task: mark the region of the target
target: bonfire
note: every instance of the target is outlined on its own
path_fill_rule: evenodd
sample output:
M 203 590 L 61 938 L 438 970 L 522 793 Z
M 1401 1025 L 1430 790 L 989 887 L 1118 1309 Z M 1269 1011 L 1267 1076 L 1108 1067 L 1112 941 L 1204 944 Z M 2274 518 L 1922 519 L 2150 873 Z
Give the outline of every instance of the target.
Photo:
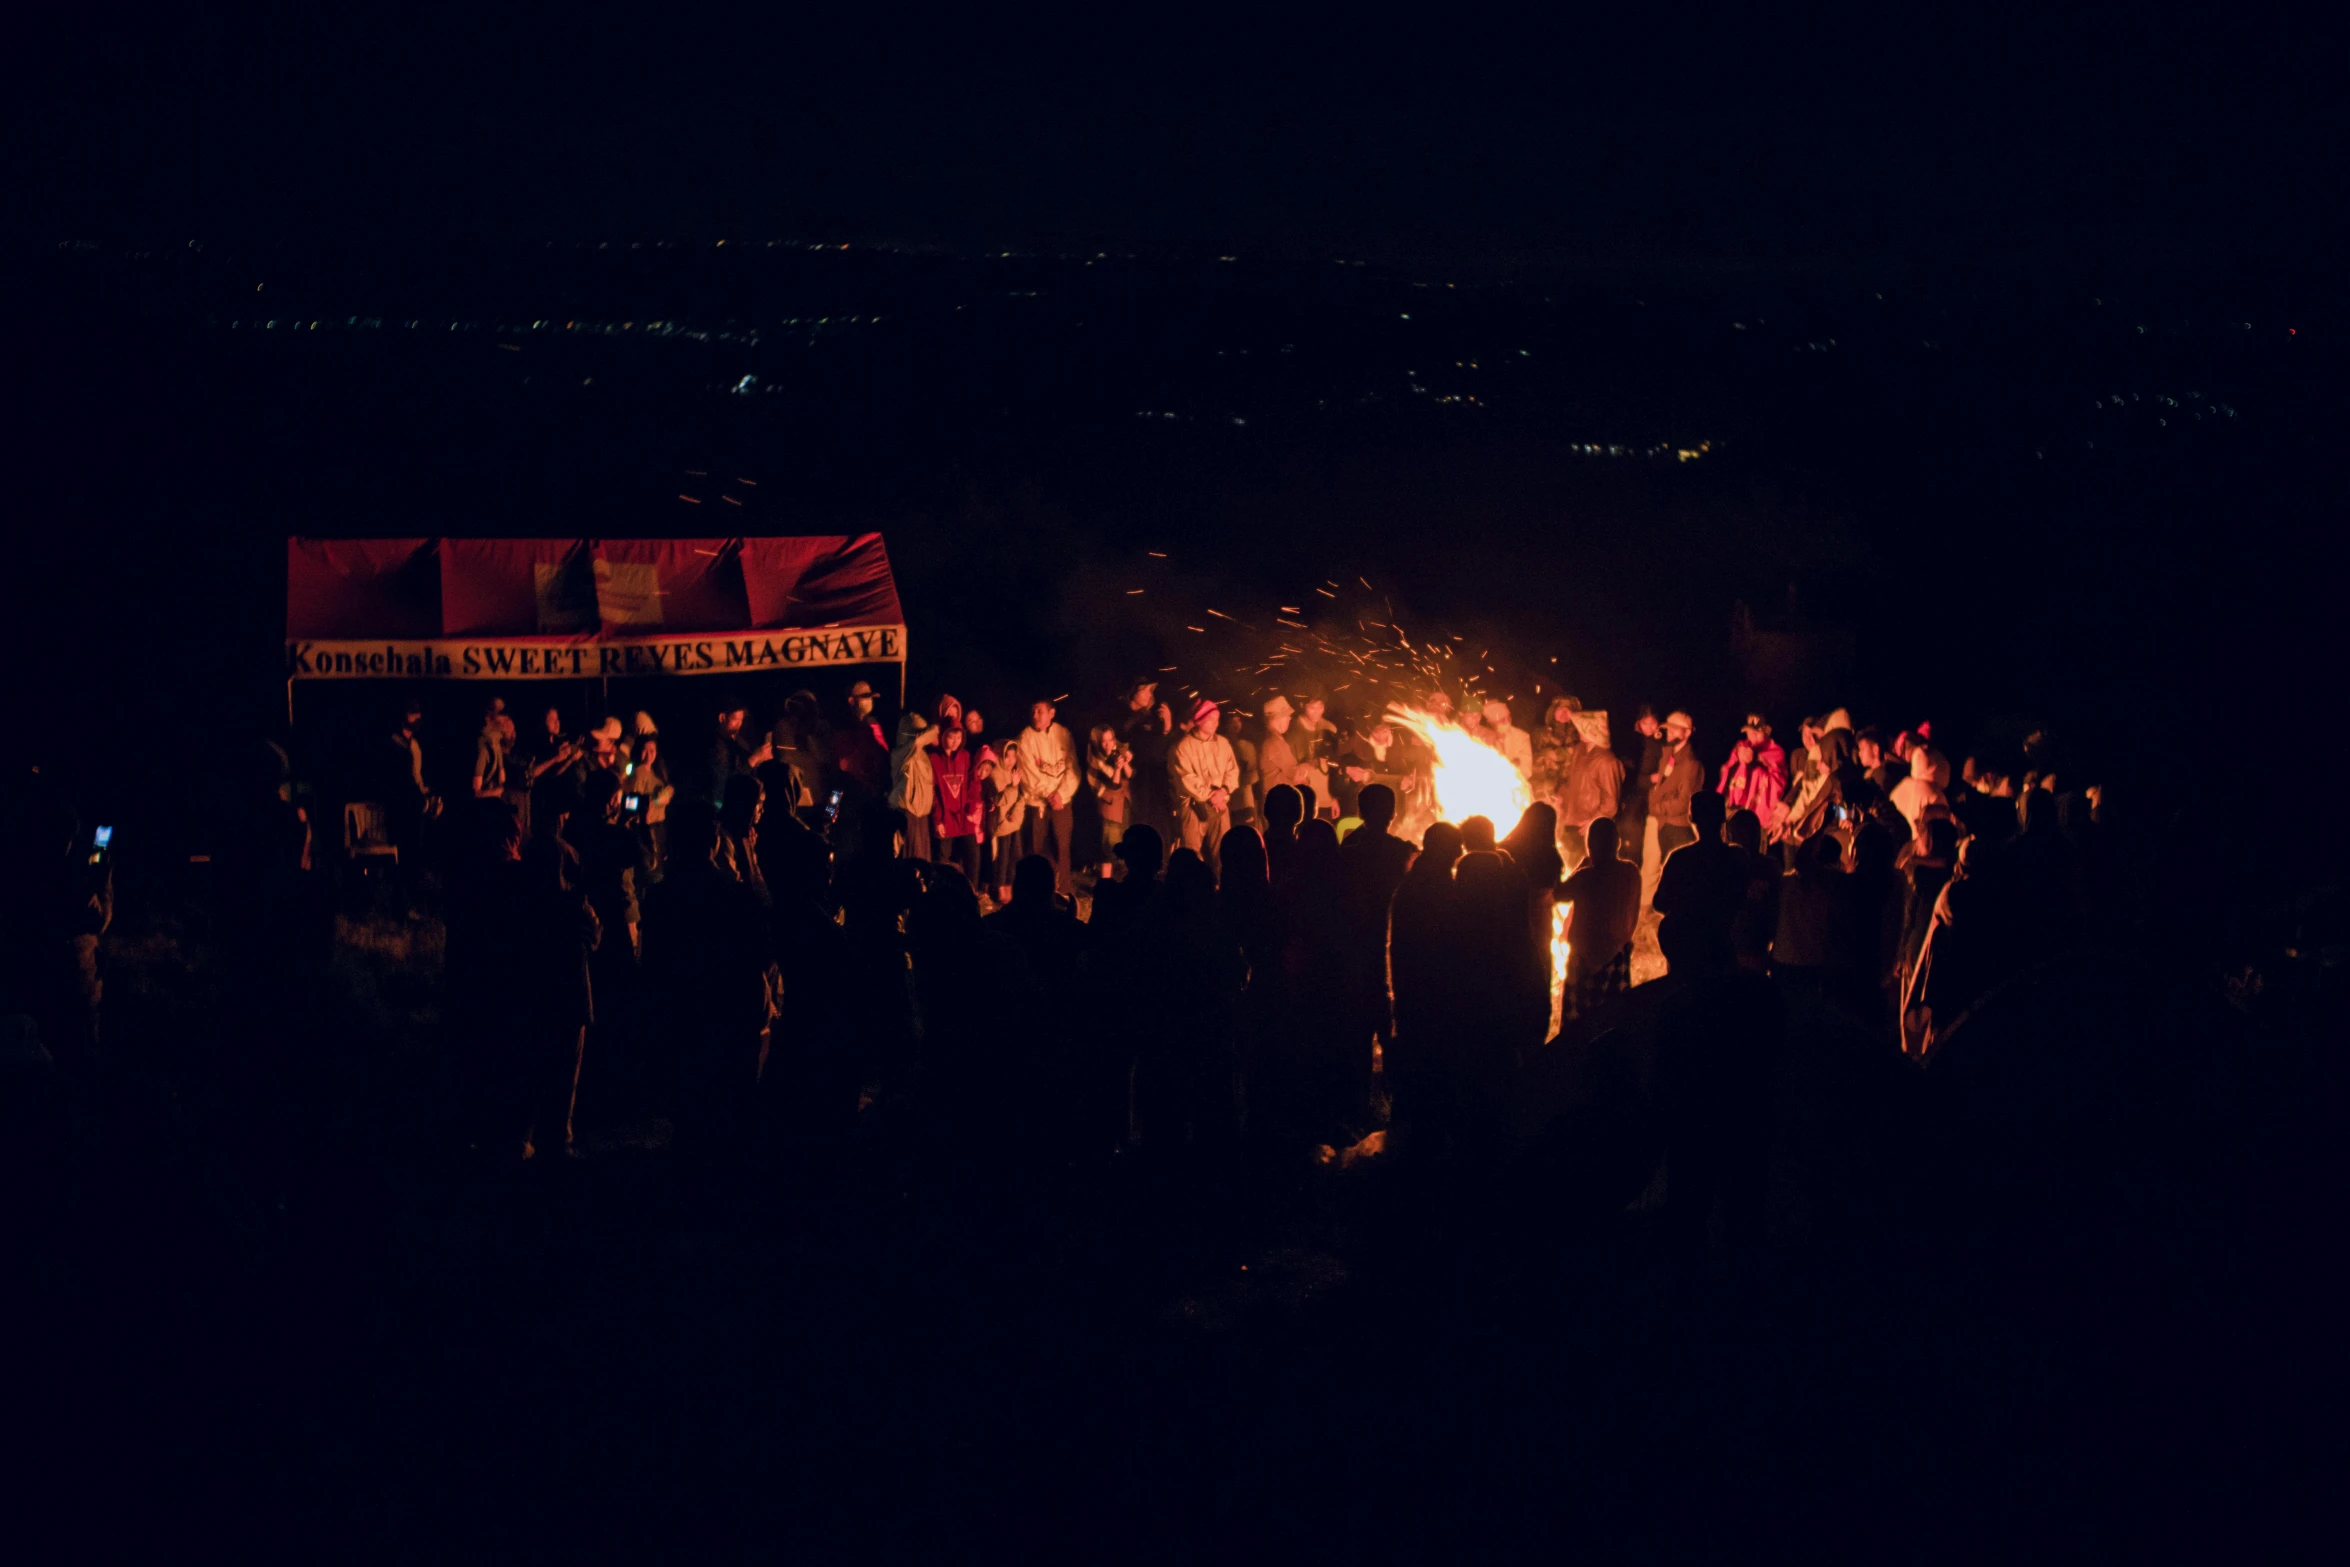
M 1473 816 L 1483 816 L 1494 822 L 1498 834 L 1507 834 L 1534 800 L 1530 784 L 1503 755 L 1450 718 L 1425 709 L 1399 704 L 1390 706 L 1386 715 L 1391 725 L 1413 732 L 1430 748 L 1429 799 L 1407 803 L 1398 817 L 1419 822 L 1415 840 L 1436 820 L 1459 823 Z M 1569 951 L 1567 937 L 1571 905 L 1561 902 L 1553 907 L 1550 940 L 1552 964 L 1549 1033 L 1555 1035 L 1561 1024 L 1564 982 Z

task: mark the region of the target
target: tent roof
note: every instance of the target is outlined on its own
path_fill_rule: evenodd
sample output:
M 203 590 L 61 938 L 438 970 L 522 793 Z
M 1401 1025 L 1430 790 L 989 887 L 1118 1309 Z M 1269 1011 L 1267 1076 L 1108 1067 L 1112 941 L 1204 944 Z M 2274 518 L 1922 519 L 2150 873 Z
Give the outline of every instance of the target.
M 301 639 L 468 637 L 582 642 L 663 635 L 899 625 L 903 617 L 881 534 L 700 539 L 288 539 L 287 637 Z

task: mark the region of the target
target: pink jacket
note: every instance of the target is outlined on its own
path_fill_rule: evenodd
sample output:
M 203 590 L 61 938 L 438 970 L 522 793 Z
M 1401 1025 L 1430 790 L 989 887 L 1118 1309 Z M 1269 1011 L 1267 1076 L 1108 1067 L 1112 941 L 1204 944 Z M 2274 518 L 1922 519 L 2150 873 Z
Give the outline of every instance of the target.
M 1784 751 L 1776 741 L 1768 739 L 1756 750 L 1748 761 L 1739 760 L 1737 746 L 1721 771 L 1717 787 L 1724 800 L 1726 813 L 1744 809 L 1753 810 L 1767 834 L 1779 821 L 1788 775 Z

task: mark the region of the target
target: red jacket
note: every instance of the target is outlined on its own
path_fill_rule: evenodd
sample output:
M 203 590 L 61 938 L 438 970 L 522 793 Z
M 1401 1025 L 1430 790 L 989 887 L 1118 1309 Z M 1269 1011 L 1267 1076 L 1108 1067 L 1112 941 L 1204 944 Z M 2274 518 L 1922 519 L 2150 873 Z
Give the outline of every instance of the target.
M 1724 797 L 1725 813 L 1743 809 L 1753 810 L 1767 833 L 1776 825 L 1788 778 L 1785 754 L 1777 741 L 1766 739 L 1759 748 L 1754 748 L 1751 760 L 1740 762 L 1735 751 L 1721 770 L 1717 791 Z
M 983 779 L 974 752 L 966 745 L 950 753 L 941 749 L 932 753 L 931 760 L 935 789 L 932 814 L 933 832 L 937 837 L 976 836 L 982 833 L 984 809 Z

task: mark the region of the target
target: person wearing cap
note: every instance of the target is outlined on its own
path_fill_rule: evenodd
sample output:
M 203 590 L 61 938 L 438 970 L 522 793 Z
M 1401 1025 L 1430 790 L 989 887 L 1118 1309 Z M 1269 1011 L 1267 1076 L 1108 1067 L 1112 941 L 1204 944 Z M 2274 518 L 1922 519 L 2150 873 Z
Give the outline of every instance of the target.
M 888 787 L 889 744 L 878 721 L 873 717 L 875 698 L 869 682 L 859 679 L 850 686 L 846 699 L 847 723 L 835 736 L 830 760 L 844 785 L 877 797 Z
M 1656 826 L 1658 848 L 1657 865 L 1648 869 L 1646 892 L 1651 899 L 1663 865 L 1677 849 L 1696 840 L 1697 833 L 1691 817 L 1690 800 L 1706 787 L 1707 775 L 1702 763 L 1692 747 L 1693 721 L 1688 713 L 1675 709 L 1664 720 L 1663 744 L 1658 768 L 1648 783 L 1648 810 Z
M 1772 727 L 1761 712 L 1750 712 L 1717 781 L 1716 790 L 1724 799 L 1726 811 L 1730 816 L 1741 810 L 1753 811 L 1766 835 L 1776 828 L 1787 782 L 1787 761 L 1782 747 L 1772 737 Z
M 1182 736 L 1171 751 L 1168 764 L 1169 784 L 1178 804 L 1180 846 L 1201 855 L 1213 868 L 1219 864 L 1221 840 L 1230 823 L 1230 800 L 1240 783 L 1238 761 L 1229 740 L 1219 734 L 1221 711 L 1214 702 L 1203 697 L 1194 705 Z
M 1018 735 L 1018 762 L 1022 793 L 1031 806 L 1025 852 L 1050 858 L 1055 867 L 1057 894 L 1067 896 L 1072 890 L 1071 842 L 1074 817 L 1072 805 L 1082 779 L 1082 760 L 1066 727 L 1057 723 L 1055 703 L 1042 700 L 1032 703 L 1029 726 Z
M 1293 745 L 1291 736 L 1295 721 L 1295 711 L 1288 697 L 1276 694 L 1267 701 L 1263 710 L 1265 734 L 1258 747 L 1258 768 L 1260 797 L 1269 797 L 1272 789 L 1285 785 L 1302 790 L 1312 787 L 1307 772 Z

